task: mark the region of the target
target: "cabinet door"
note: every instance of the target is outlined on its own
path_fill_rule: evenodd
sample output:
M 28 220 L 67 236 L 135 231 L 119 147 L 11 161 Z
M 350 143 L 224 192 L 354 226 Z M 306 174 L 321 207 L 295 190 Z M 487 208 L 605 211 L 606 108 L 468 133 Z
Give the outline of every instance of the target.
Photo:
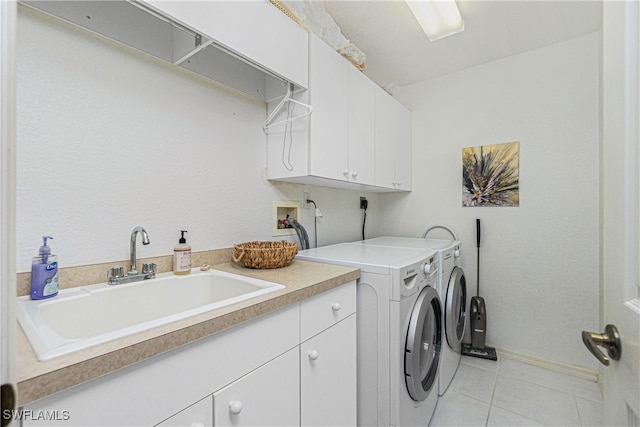
M 349 66 L 349 136 L 348 140 L 349 148 L 349 180 L 353 182 L 370 185 L 374 185 L 374 90 L 375 84 L 362 73 L 353 66 Z
M 157 425 L 157 427 L 208 427 L 213 426 L 213 401 L 212 396 L 208 396 L 192 405 Z
M 296 347 L 220 390 L 214 393 L 214 426 L 288 426 L 299 425 L 299 348 Z
M 332 425 L 353 426 L 357 425 L 356 358 L 356 315 L 354 314 L 300 345 L 300 380 L 301 422 L 301 426 L 325 426 Z
M 375 182 L 378 186 L 397 189 L 411 189 L 411 119 L 410 112 L 396 100 L 383 90 L 377 87 L 375 93 Z
M 376 86 L 375 91 L 375 122 L 374 126 L 375 130 L 375 185 L 387 188 L 395 188 L 395 146 L 394 141 L 395 137 L 393 128 L 390 117 L 393 116 L 393 107 L 389 99 L 389 95 L 382 89 Z
M 313 107 L 313 112 L 310 117 L 310 171 L 312 175 L 339 180 L 348 180 L 349 171 L 348 156 L 348 67 L 349 63 L 323 41 L 314 35 L 310 33 L 310 75 L 309 80 L 310 100 Z
M 393 119 L 393 123 L 397 137 L 397 148 L 395 152 L 395 172 L 396 188 L 403 190 L 411 190 L 412 186 L 412 131 L 411 112 L 402 105 L 396 101 L 395 108 L 396 112 Z

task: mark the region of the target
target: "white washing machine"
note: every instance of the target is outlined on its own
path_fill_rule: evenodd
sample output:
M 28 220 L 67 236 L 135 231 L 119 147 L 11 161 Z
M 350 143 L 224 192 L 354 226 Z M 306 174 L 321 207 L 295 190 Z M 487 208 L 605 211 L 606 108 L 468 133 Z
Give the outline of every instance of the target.
M 442 347 L 442 308 L 436 287 L 438 268 L 437 252 L 416 249 L 361 245 L 356 243 L 345 243 L 300 251 L 295 259 L 344 265 L 360 268 L 361 276 L 357 285 L 357 352 L 358 404 L 357 413 L 359 426 L 391 426 L 428 425 L 437 402 L 438 373 Z
M 438 290 L 443 306 L 444 315 L 443 322 L 443 346 L 438 385 L 438 394 L 443 395 L 454 377 L 460 362 L 462 341 L 464 336 L 467 314 L 467 290 L 464 272 L 460 265 L 460 241 L 455 240 L 391 237 L 384 236 L 357 242 L 362 245 L 420 249 L 430 252 L 437 251 L 440 269 L 438 276 Z

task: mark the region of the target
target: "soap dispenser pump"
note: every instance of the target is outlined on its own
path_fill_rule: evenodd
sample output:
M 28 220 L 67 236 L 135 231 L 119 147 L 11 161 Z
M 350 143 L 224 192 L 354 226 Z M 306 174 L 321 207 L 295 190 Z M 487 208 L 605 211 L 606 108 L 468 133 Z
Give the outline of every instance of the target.
M 185 275 L 191 273 L 191 247 L 186 242 L 184 235 L 188 231 L 184 230 L 181 230 L 181 237 L 179 240 L 179 244 L 174 247 L 173 266 L 173 273 L 177 275 Z
M 31 281 L 30 297 L 34 300 L 44 299 L 53 297 L 58 294 L 58 268 L 57 255 L 52 255 L 50 246 L 47 245 L 47 240 L 54 238 L 50 236 L 43 236 L 43 244 L 39 249 L 39 256 L 32 258 Z

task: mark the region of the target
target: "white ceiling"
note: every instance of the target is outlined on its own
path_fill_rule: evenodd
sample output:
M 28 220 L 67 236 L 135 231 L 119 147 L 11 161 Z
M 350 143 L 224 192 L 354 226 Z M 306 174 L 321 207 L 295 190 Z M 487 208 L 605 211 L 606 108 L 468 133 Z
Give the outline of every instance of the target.
M 578 0 L 561 1 L 537 0 L 530 1 L 510 0 L 487 1 L 483 0 L 456 1 L 465 22 L 465 31 L 435 42 L 430 42 L 411 13 L 405 2 L 401 0 L 378 1 L 362 0 L 324 0 L 325 9 L 342 29 L 342 34 L 367 55 L 365 74 L 379 85 L 384 87 L 396 81 L 400 86 L 432 78 L 591 33 L 600 29 L 602 16 L 602 2 L 595 0 L 582 1 Z

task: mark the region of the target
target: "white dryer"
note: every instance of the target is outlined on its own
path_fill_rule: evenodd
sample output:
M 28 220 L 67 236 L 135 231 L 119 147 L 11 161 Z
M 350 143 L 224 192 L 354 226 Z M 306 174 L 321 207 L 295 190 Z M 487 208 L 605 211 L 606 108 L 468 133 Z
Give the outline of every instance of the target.
M 385 236 L 357 242 L 362 245 L 420 249 L 428 252 L 437 251 L 440 269 L 438 276 L 438 290 L 443 306 L 443 346 L 438 385 L 438 395 L 444 394 L 456 373 L 461 357 L 461 348 L 465 330 L 467 314 L 467 290 L 464 272 L 460 265 L 460 241 L 456 240 L 429 239 L 419 238 L 391 237 Z
M 361 269 L 361 276 L 357 285 L 357 330 L 358 426 L 390 426 L 428 425 L 437 402 L 438 373 L 442 347 L 442 308 L 436 287 L 438 268 L 437 252 L 420 249 L 396 248 L 381 246 L 367 246 L 354 243 L 345 243 L 300 251 L 295 259 L 352 266 Z

